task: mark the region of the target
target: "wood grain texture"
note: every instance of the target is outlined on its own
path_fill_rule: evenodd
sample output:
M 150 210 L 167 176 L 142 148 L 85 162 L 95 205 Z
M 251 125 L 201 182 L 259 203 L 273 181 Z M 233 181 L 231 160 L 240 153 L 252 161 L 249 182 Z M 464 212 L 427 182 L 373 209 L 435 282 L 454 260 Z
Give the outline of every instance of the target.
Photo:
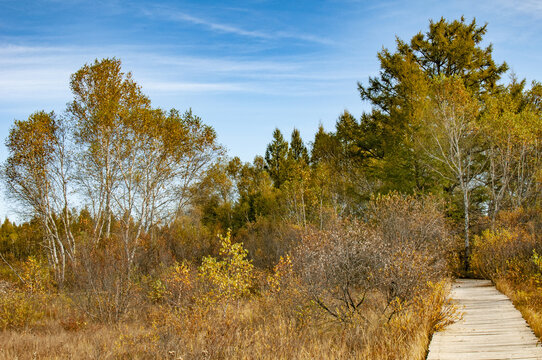
M 519 312 L 514 307 L 510 300 L 493 286 L 490 281 L 484 280 L 460 279 L 455 282 L 451 292 L 451 296 L 462 314 L 462 319 L 451 325 L 442 331 L 434 334 L 429 349 L 428 360 L 495 359 L 542 359 L 542 346 Z

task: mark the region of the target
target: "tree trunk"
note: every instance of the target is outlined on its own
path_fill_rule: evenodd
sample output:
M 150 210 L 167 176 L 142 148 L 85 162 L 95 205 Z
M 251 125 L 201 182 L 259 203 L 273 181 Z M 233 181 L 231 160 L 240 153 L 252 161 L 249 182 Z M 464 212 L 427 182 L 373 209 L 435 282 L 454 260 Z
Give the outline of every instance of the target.
M 469 211 L 469 199 L 468 188 L 465 187 L 463 190 L 464 215 L 464 219 L 465 241 L 465 271 L 469 271 L 470 244 L 469 231 L 470 224 Z

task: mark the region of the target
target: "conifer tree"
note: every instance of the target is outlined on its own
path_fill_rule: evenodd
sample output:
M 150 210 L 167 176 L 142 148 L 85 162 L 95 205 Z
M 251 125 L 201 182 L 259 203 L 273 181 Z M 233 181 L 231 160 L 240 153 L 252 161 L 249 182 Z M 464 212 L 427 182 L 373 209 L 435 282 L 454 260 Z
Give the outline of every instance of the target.
M 265 166 L 273 181 L 276 188 L 280 188 L 286 179 L 287 175 L 287 159 L 289 147 L 280 130 L 276 128 L 273 133 L 273 140 L 267 147 L 265 155 Z

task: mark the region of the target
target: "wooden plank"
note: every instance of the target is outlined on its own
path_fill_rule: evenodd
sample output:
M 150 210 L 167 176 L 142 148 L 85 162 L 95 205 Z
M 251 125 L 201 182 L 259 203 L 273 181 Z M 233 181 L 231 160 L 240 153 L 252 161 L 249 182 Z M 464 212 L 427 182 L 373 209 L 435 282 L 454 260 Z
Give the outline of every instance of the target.
M 428 360 L 450 360 L 477 359 L 481 360 L 516 359 L 537 359 L 542 360 L 542 346 L 519 312 L 514 307 L 510 300 L 494 288 L 490 281 L 484 280 L 460 279 L 455 282 L 450 295 L 462 314 L 462 319 L 451 325 L 442 331 L 434 334 L 429 349 Z

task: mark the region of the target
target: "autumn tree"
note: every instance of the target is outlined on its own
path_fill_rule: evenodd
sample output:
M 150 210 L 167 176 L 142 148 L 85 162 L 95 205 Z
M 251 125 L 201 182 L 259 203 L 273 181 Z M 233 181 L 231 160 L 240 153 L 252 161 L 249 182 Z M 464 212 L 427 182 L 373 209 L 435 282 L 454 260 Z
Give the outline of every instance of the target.
M 203 258 L 202 263 L 198 270 L 201 277 L 205 279 L 211 286 L 211 290 L 205 296 L 202 300 L 210 303 L 223 302 L 223 312 L 225 316 L 230 303 L 238 301 L 240 298 L 249 296 L 254 279 L 253 264 L 247 257 L 248 252 L 243 247 L 243 243 L 232 243 L 231 238 L 231 233 L 229 230 L 225 236 L 219 235 L 221 248 L 219 252 L 221 259 L 209 256 Z
M 385 49 L 378 53 L 381 68 L 379 76 L 369 78 L 368 85 L 359 83 L 358 87 L 362 100 L 369 101 L 373 108 L 371 113 L 363 115 L 359 123 L 352 123 L 348 126 L 350 133 L 355 134 L 357 156 L 375 177 L 384 180 L 383 188 L 407 191 L 428 189 L 434 185 L 428 175 L 416 150 L 416 140 L 420 126 L 419 121 L 432 79 L 443 76 L 448 77 L 454 76 L 460 79 L 464 86 L 478 98 L 483 94 L 493 92 L 500 77 L 507 69 L 507 64 L 496 64 L 492 57 L 492 46 L 482 47 L 483 37 L 487 30 L 487 25 L 479 26 L 474 19 L 469 23 L 463 19 L 451 21 L 442 18 L 438 21 L 430 21 L 429 30 L 425 33 L 420 32 L 407 42 L 397 38 L 395 52 Z
M 72 76 L 71 84 L 74 100 L 67 108 L 74 126 L 76 140 L 79 147 L 79 187 L 89 203 L 94 221 L 93 237 L 95 242 L 111 236 L 112 220 L 117 220 L 120 227 L 117 234 L 123 242 L 128 266 L 132 263 L 142 233 L 153 234 L 153 228 L 158 224 L 168 223 L 187 206 L 191 187 L 201 176 L 206 166 L 210 164 L 221 150 L 215 142 L 216 136 L 215 132 L 190 111 L 182 113 L 174 109 L 167 111 L 152 108 L 149 100 L 129 73 L 125 74 L 122 70 L 120 61 L 116 59 L 104 59 L 84 66 Z
M 512 80 L 500 93 L 485 97 L 485 106 L 480 122 L 481 131 L 487 142 L 486 154 L 489 165 L 487 173 L 487 187 L 490 198 L 489 209 L 489 214 L 494 225 L 498 211 L 512 209 L 528 205 L 534 205 L 540 193 L 540 182 L 537 177 L 541 170 L 542 164 L 540 156 L 542 148 L 540 141 L 542 137 L 542 114 L 536 105 L 536 94 L 540 85 L 535 82 L 530 90 L 525 90 L 525 81 Z
M 309 159 L 308 152 L 307 148 L 302 139 L 300 133 L 298 129 L 294 128 L 291 135 L 291 139 L 288 153 L 288 157 L 294 161 L 299 162 L 303 161 L 307 166 L 309 163 Z
M 234 214 L 233 209 L 236 198 L 236 183 L 237 175 L 240 170 L 241 164 L 239 158 L 235 158 L 229 161 L 222 160 L 214 164 L 208 168 L 203 178 L 193 187 L 194 197 L 192 203 L 200 208 L 202 212 L 202 222 L 215 232 L 230 228 L 233 228 Z
M 40 111 L 31 115 L 28 120 L 16 121 L 10 131 L 6 144 L 9 154 L 3 168 L 3 178 L 8 190 L 8 195 L 18 201 L 29 214 L 38 218 L 44 235 L 44 246 L 47 250 L 47 256 L 50 264 L 55 271 L 56 279 L 60 284 L 64 281 L 67 265 L 75 261 L 77 246 L 71 230 L 71 215 L 69 211 L 68 195 L 70 191 L 68 187 L 71 163 L 68 151 L 68 142 L 65 124 L 52 113 Z
M 472 192 L 483 184 L 481 177 L 485 170 L 486 161 L 483 155 L 485 147 L 477 122 L 480 106 L 478 102 L 464 85 L 461 79 L 455 78 L 440 78 L 434 80 L 430 99 L 424 117 L 425 125 L 419 141 L 428 159 L 425 164 L 440 177 L 440 181 L 448 184 L 451 189 L 458 188 L 462 198 L 464 226 L 466 260 L 470 252 L 470 214 L 472 202 Z
M 299 130 L 294 128 L 291 135 L 291 140 L 289 145 L 287 158 L 285 164 L 286 180 L 282 185 L 282 189 L 289 218 L 293 219 L 295 223 L 301 226 L 306 226 L 307 222 L 307 207 L 308 199 L 307 199 L 310 174 L 308 151 L 300 135 Z
M 114 203 L 113 192 L 117 187 L 121 178 L 119 161 L 114 158 L 116 150 L 115 146 L 130 138 L 123 131 L 123 125 L 140 118 L 143 110 L 150 110 L 150 100 L 141 93 L 141 89 L 133 80 L 131 74 L 126 74 L 122 72 L 120 59 L 105 59 L 100 61 L 96 60 L 91 64 L 87 64 L 71 76 L 70 87 L 75 99 L 68 106 L 67 111 L 73 124 L 76 142 L 80 147 L 78 161 L 78 181 L 83 194 L 91 205 L 92 217 L 95 221 L 93 238 L 95 243 L 103 236 L 110 237 Z

